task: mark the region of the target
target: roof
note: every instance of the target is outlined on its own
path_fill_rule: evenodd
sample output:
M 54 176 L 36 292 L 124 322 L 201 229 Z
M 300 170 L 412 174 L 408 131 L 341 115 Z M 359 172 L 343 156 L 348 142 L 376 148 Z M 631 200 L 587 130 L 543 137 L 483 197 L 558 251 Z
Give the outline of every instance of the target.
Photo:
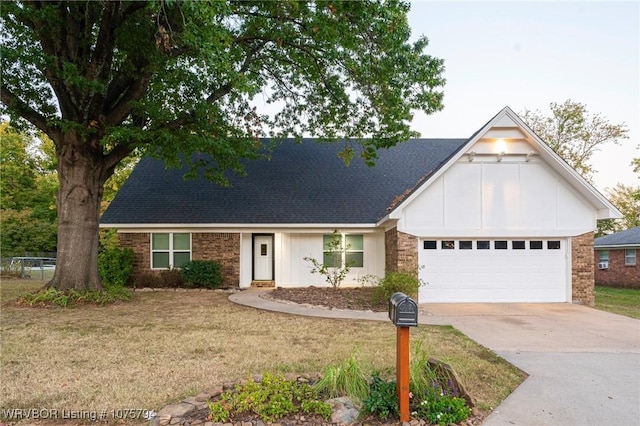
M 270 159 L 244 161 L 246 176 L 228 174 L 231 185 L 227 188 L 204 179 L 184 180 L 185 169 L 166 169 L 162 161 L 146 157 L 141 160 L 101 218 L 101 225 L 171 224 L 374 224 L 387 214 L 401 196 L 409 194 L 421 183 L 441 167 L 466 143 L 469 139 L 413 139 L 378 151 L 378 159 L 373 167 L 366 166 L 361 158 L 355 157 L 348 167 L 337 155 L 345 146 L 345 142 L 321 143 L 311 139 L 303 139 L 301 143 L 286 139 L 272 153 Z
M 635 246 L 640 248 L 640 226 L 632 228 L 623 231 L 608 235 L 597 238 L 594 241 L 594 248 L 623 247 Z

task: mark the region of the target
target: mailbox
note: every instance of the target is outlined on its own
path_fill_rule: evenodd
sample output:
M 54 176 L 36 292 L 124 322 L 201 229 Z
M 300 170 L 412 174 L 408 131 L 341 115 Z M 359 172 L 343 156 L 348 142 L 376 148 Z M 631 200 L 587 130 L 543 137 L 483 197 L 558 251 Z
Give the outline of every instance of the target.
M 402 292 L 396 292 L 391 297 L 389 301 L 389 318 L 396 327 L 412 327 L 418 325 L 418 308 L 416 302 Z

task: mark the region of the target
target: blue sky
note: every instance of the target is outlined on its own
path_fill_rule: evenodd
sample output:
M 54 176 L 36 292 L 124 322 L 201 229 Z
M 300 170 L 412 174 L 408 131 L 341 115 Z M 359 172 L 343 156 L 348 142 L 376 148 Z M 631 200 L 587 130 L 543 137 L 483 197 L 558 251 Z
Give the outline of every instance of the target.
M 640 20 L 640 2 L 632 2 L 500 2 L 460 1 L 440 2 L 423 0 L 412 2 L 409 20 L 414 36 L 425 35 L 431 40 L 425 52 L 445 60 L 445 110 L 429 116 L 418 114 L 414 120 L 414 128 L 425 137 L 468 137 L 506 105 L 518 113 L 526 109 L 539 110 L 549 115 L 548 105 L 552 102 L 561 103 L 568 99 L 584 103 L 590 113 L 599 113 L 613 123 L 627 123 L 630 139 L 623 140 L 621 146 L 607 145 L 591 160 L 596 170 L 595 185 L 602 192 L 620 182 L 626 185 L 640 185 L 630 165 L 631 158 L 640 156 Z

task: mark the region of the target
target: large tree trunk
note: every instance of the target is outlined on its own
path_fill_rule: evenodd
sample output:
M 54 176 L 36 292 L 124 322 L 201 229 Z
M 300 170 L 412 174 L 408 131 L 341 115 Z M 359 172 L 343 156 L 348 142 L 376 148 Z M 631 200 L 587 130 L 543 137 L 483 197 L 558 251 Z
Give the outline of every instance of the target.
M 80 143 L 67 143 L 58 152 L 58 171 L 60 186 L 57 202 L 58 214 L 58 226 L 57 257 L 55 274 L 47 286 L 62 290 L 103 290 L 98 270 L 99 221 L 100 207 L 105 179 L 104 166 L 101 155 L 91 155 L 88 149 Z

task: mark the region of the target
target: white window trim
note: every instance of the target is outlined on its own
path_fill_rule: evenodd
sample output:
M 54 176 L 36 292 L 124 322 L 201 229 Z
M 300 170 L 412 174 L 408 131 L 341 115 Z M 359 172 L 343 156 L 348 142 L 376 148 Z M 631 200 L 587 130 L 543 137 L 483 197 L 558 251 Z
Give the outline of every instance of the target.
M 624 255 L 625 259 L 625 266 L 635 266 L 637 263 L 637 253 L 636 249 L 625 249 Z M 631 258 L 633 263 L 630 262 Z
M 363 262 L 362 266 L 351 266 L 350 269 L 364 269 L 364 239 L 365 241 L 364 234 L 352 233 L 354 234 L 340 233 L 342 250 L 341 253 L 341 268 L 346 264 L 346 253 L 363 253 Z M 363 245 L 362 250 L 347 249 L 346 238 L 348 236 L 358 236 L 362 237 Z M 324 249 L 324 237 L 335 235 L 333 234 L 323 234 L 323 247 L 322 254 L 324 260 L 324 255 L 330 251 Z
M 170 270 L 174 268 L 172 262 L 174 258 L 174 253 L 186 253 L 188 250 L 173 250 L 173 234 L 189 234 L 189 248 L 188 252 L 190 261 L 192 258 L 192 233 L 186 232 L 155 232 L 150 234 L 150 270 Z M 153 234 L 169 234 L 169 249 L 155 250 L 153 248 Z M 153 267 L 153 253 L 164 253 L 169 252 L 169 268 L 157 267 Z

